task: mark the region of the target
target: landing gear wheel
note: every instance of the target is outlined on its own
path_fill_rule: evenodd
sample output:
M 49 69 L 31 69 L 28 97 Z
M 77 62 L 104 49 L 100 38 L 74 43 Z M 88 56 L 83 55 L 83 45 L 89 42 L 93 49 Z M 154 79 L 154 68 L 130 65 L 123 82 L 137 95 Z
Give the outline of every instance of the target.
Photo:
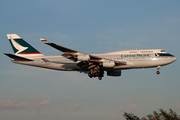
M 160 71 L 155 72 L 159 75 L 160 73 Z
M 157 67 L 157 72 L 156 72 L 159 76 L 160 72 L 159 69 L 162 67 L 160 66 Z
M 89 72 L 88 75 L 91 79 L 92 77 L 92 76 Z
M 103 78 L 101 77 L 97 78 L 100 80 Z

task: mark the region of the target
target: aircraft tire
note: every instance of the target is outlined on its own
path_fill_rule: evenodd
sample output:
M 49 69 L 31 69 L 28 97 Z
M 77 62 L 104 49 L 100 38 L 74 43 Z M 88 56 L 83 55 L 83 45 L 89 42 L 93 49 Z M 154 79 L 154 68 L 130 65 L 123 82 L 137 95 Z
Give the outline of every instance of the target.
M 155 72 L 159 75 L 160 73 L 160 71 Z
M 102 80 L 102 77 L 97 78 L 100 80 Z

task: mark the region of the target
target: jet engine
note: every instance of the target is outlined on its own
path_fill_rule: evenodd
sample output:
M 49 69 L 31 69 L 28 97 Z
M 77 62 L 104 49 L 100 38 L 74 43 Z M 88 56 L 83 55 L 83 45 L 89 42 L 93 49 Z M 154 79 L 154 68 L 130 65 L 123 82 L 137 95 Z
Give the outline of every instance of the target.
M 90 58 L 90 56 L 85 54 L 81 54 L 77 56 L 77 60 L 80 61 L 88 61 Z
M 108 68 L 113 68 L 115 65 L 114 61 L 104 61 L 102 64 L 103 67 Z
M 121 76 L 121 70 L 114 70 L 110 71 L 107 71 L 107 75 L 110 76 Z

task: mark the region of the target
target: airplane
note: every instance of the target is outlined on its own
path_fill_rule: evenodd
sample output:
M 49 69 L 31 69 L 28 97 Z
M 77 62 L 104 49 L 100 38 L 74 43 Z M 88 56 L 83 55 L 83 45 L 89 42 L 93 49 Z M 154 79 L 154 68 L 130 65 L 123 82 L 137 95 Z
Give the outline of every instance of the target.
M 121 76 L 121 70 L 132 69 L 157 67 L 157 74 L 160 74 L 160 70 L 159 72 L 160 67 L 168 64 L 172 63 L 178 59 L 173 55 L 166 52 L 162 49 L 155 49 L 127 50 L 111 52 L 99 54 L 88 54 L 67 48 L 48 41 L 42 38 L 39 39 L 43 42 L 43 43 L 48 45 L 64 53 L 62 55 L 50 56 L 46 56 L 42 54 L 37 50 L 20 37 L 16 34 L 7 34 L 7 38 L 8 38 L 15 54 L 5 53 L 3 53 L 12 59 L 10 60 L 14 63 L 44 68 L 63 71 L 75 71 L 87 73 L 90 78 L 94 77 L 98 77 L 100 81 L 104 75 L 104 72 L 107 72 L 107 76 Z

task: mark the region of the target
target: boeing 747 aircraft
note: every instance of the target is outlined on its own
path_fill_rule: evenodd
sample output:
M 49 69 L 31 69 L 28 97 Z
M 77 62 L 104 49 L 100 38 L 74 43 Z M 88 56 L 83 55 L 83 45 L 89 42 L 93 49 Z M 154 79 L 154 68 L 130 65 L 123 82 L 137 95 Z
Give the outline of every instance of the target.
M 88 54 L 84 53 L 64 47 L 48 41 L 42 38 L 40 38 L 41 41 L 46 44 L 64 53 L 65 54 L 53 56 L 46 56 L 42 54 L 30 45 L 20 37 L 16 34 L 7 34 L 7 36 L 13 49 L 15 54 L 5 53 L 4 54 L 11 58 L 12 62 L 14 63 L 32 66 L 50 69 L 64 71 L 77 71 L 87 73 L 90 78 L 94 77 L 98 77 L 100 81 L 104 75 L 105 70 L 106 71 L 108 76 L 121 76 L 121 70 L 130 69 L 144 68 L 148 68 L 157 67 L 157 74 L 160 74 L 160 70 L 159 72 L 160 67 L 171 63 L 175 61 L 176 61 L 176 57 L 171 54 L 168 53 L 161 49 L 154 49 L 132 50 L 127 50 L 111 52 L 99 54 Z

